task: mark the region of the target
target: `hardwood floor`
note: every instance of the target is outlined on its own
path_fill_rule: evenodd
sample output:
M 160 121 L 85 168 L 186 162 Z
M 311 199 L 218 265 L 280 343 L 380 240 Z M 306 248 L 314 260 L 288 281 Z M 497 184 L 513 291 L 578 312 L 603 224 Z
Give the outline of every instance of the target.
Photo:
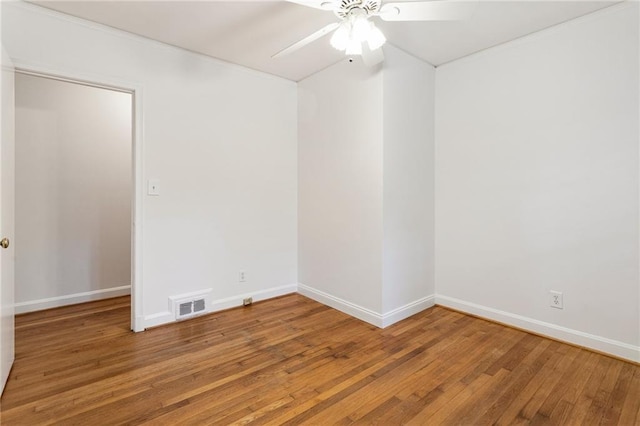
M 18 316 L 16 320 L 16 361 L 1 402 L 2 425 L 96 425 L 127 424 L 182 425 L 226 424 L 379 424 L 383 425 L 490 424 L 601 424 L 640 425 L 640 366 L 628 363 L 455 312 L 438 306 L 381 330 L 299 295 L 292 295 L 133 334 L 129 329 L 129 298 L 120 298 Z

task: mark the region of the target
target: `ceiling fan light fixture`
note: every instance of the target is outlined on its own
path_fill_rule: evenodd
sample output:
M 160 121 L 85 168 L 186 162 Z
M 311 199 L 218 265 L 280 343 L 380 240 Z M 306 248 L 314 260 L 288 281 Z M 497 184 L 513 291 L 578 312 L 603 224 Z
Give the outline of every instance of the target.
M 344 21 L 340 25 L 335 31 L 330 40 L 330 44 L 337 50 L 344 51 L 347 47 L 349 43 L 350 39 L 350 26 L 348 22 Z
M 383 46 L 386 42 L 386 38 L 380 29 L 379 30 L 372 21 L 370 24 L 370 29 L 367 41 L 370 50 L 375 50 Z
M 369 37 L 371 30 L 371 23 L 365 15 L 360 14 L 354 16 L 352 26 L 352 31 L 351 36 L 352 38 L 361 42 L 367 41 Z
M 397 2 L 393 0 L 286 0 L 286 1 L 316 8 L 332 11 L 339 21 L 326 25 L 317 31 L 289 46 L 272 56 L 276 58 L 297 50 L 332 32 L 331 45 L 336 49 L 350 55 L 362 55 L 370 60 L 363 61 L 373 65 L 382 62 L 384 56 L 381 48 L 386 42 L 386 38 L 380 29 L 373 24 L 373 19 L 381 19 L 385 21 L 444 21 L 468 19 L 474 14 L 476 0 L 406 0 Z
M 354 9 L 351 13 L 340 25 L 333 34 L 330 41 L 331 45 L 338 50 L 343 51 L 348 55 L 362 55 L 363 43 L 367 43 L 370 50 L 377 50 L 386 42 L 386 38 L 382 32 L 377 28 L 373 22 L 368 19 L 368 15 L 362 9 Z
M 359 41 L 354 39 L 350 39 L 348 43 L 346 48 L 346 52 L 344 52 L 348 55 L 362 55 L 362 43 Z

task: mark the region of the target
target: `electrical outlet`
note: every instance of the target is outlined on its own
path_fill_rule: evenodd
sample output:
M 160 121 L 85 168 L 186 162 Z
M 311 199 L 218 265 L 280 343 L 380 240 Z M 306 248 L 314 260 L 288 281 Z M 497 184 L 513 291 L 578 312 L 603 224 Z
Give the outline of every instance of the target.
M 242 271 L 239 271 L 238 278 L 239 282 L 246 282 L 246 274 L 244 270 L 240 270 Z
M 549 298 L 550 307 L 556 308 L 559 309 L 563 309 L 563 293 L 561 292 L 551 290 L 552 291 L 549 291 L 550 300 Z

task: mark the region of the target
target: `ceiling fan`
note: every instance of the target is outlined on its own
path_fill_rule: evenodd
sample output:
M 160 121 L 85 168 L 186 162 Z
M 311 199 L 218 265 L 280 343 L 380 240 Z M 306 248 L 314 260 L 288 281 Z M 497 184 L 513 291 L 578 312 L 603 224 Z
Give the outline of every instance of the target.
M 385 21 L 444 21 L 468 19 L 474 12 L 477 0 L 437 0 L 397 2 L 383 2 L 379 0 L 286 0 L 292 3 L 333 12 L 339 20 L 324 27 L 273 55 L 272 58 L 282 57 L 299 49 L 329 33 L 333 32 L 330 42 L 332 46 L 338 50 L 343 51 L 349 56 L 361 56 L 366 65 L 374 65 L 383 61 L 384 57 L 381 48 L 386 41 L 384 34 L 377 28 L 371 18 L 378 17 Z

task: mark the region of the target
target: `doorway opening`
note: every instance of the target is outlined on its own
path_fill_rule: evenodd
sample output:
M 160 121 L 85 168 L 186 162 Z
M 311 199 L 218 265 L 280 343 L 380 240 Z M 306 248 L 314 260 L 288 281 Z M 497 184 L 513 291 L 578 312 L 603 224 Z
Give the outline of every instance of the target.
M 16 314 L 131 294 L 131 329 L 141 331 L 141 324 L 136 324 L 135 306 L 136 252 L 137 241 L 135 233 L 137 173 L 136 148 L 135 90 L 77 80 L 16 68 L 15 90 L 16 118 L 16 268 L 15 283 Z

